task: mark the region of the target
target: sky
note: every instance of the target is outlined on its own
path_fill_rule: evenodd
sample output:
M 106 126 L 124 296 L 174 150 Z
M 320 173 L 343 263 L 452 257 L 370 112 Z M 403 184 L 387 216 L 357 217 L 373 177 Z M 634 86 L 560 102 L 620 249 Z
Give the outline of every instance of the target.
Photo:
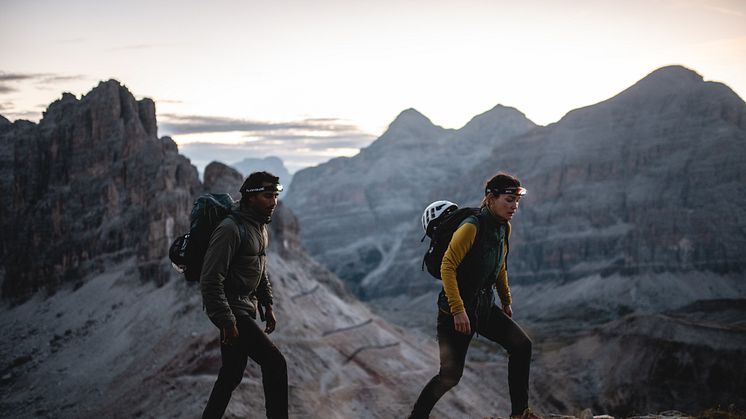
M 743 98 L 746 91 L 746 0 L 664 0 L 590 1 L 533 0 L 513 1 L 487 0 L 432 1 L 288 0 L 261 1 L 247 0 L 180 1 L 0 0 L 0 114 L 11 120 L 39 121 L 46 106 L 67 91 L 79 97 L 110 77 L 122 82 L 138 99 L 148 97 L 156 101 L 159 135 L 169 135 L 200 170 L 212 159 L 231 164 L 247 157 L 280 156 L 291 172 L 341 156 L 351 156 L 380 136 L 401 111 L 414 107 L 439 126 L 458 129 L 475 116 L 499 104 L 514 107 L 541 126 L 557 121 L 570 110 L 600 102 L 622 91 L 657 68 L 673 64 L 685 65 L 709 80 L 724 82 Z

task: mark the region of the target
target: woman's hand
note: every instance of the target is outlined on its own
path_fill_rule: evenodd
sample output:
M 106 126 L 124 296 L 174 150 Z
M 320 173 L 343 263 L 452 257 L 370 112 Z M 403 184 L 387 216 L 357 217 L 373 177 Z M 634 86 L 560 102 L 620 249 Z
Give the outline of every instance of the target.
M 508 304 L 503 306 L 503 311 L 507 316 L 512 318 L 513 313 L 512 310 L 511 305 Z
M 465 312 L 461 312 L 454 315 L 454 326 L 457 331 L 464 334 L 469 335 L 471 334 L 470 322 L 468 316 Z

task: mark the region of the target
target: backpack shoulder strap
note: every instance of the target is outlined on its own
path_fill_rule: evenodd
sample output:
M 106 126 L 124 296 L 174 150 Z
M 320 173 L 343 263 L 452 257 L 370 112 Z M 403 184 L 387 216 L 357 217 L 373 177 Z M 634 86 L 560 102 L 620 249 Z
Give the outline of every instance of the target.
M 246 225 L 234 214 L 230 213 L 227 217 L 231 219 L 237 226 L 239 230 L 240 241 L 235 253 L 237 254 L 248 242 L 248 234 Z
M 479 236 L 479 234 L 481 230 L 482 216 L 481 212 L 481 208 L 473 208 L 474 214 L 469 217 L 474 217 L 477 221 L 476 225 L 477 231 L 475 238 L 475 244 Z M 467 219 L 469 218 L 468 216 Z
M 510 221 L 506 222 L 506 226 L 505 239 L 504 237 L 506 250 L 505 259 L 505 267 L 507 273 L 508 265 L 508 257 L 510 249 L 509 242 L 509 238 L 511 231 L 512 225 L 511 227 Z

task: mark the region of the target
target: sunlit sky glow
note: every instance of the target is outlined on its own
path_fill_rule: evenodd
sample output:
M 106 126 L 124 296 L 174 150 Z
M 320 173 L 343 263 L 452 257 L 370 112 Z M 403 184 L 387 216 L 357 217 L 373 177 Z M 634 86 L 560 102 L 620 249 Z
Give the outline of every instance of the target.
M 114 78 L 125 84 L 137 98 L 150 97 L 156 101 L 160 135 L 171 135 L 199 168 L 213 158 L 230 163 L 248 157 L 281 156 L 291 171 L 341 155 L 351 155 L 380 135 L 399 112 L 412 106 L 443 127 L 457 128 L 497 104 L 515 107 L 542 126 L 558 120 L 568 111 L 609 98 L 657 68 L 678 63 L 701 73 L 708 80 L 723 81 L 743 97 L 746 87 L 746 2 L 733 0 L 527 1 L 465 0 L 458 1 L 348 0 L 287 1 L 152 1 L 104 2 L 88 0 L 3 0 L 0 16 L 0 114 L 9 119 L 40 120 L 42 110 L 65 91 L 84 95 L 101 80 Z

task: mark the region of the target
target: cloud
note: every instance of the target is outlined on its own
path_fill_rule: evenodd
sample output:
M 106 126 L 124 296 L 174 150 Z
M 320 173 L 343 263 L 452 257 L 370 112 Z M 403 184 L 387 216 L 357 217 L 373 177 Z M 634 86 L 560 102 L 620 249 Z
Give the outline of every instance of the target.
M 334 118 L 307 119 L 295 122 L 279 122 L 255 121 L 223 117 L 167 114 L 160 114 L 159 117 L 163 122 L 159 124 L 165 135 L 211 133 L 241 131 L 250 134 L 261 134 L 271 131 L 277 132 L 281 131 L 298 130 L 314 132 L 359 132 L 359 127 Z
M 14 83 L 30 81 L 38 85 L 47 85 L 67 82 L 69 81 L 86 80 L 91 78 L 85 75 L 66 75 L 51 73 L 8 73 L 0 71 L 0 82 L 8 82 Z M 18 89 L 8 86 L 5 84 L 0 85 L 0 88 L 13 89 L 11 90 L 6 90 L 6 92 L 11 91 L 17 91 Z
M 4 82 L 9 81 L 20 81 L 30 79 L 32 79 L 37 76 L 34 74 L 28 74 L 10 73 L 0 72 L 0 81 Z
M 201 173 L 211 161 L 217 161 L 227 164 L 234 164 L 246 158 L 262 158 L 270 156 L 278 156 L 291 173 L 295 172 L 303 168 L 319 164 L 341 155 L 351 156 L 357 153 L 360 148 L 295 148 L 263 143 L 250 142 L 235 144 L 197 142 L 179 145 L 179 152 L 189 158 Z
M 19 90 L 13 87 L 9 86 L 8 86 L 4 84 L 0 84 L 0 94 L 3 94 L 10 93 L 18 91 Z
M 159 124 L 162 129 L 170 135 L 181 134 L 214 133 L 221 132 L 243 131 L 252 133 L 277 130 L 300 129 L 305 128 L 307 125 L 296 123 L 279 123 L 261 122 L 221 117 L 184 116 L 169 114 L 161 115 L 167 122 Z
M 39 79 L 39 83 L 48 84 L 54 84 L 64 82 L 83 80 L 87 80 L 91 78 L 85 75 L 49 75 Z
M 268 135 L 258 141 L 253 141 L 248 144 L 254 144 L 258 143 L 259 147 L 263 144 L 274 147 L 278 145 L 297 148 L 322 150 L 333 148 L 360 148 L 370 143 L 375 138 L 371 135 L 366 133 L 357 133 L 347 132 L 333 135 L 313 136 L 297 134 L 277 135 Z
M 159 125 L 160 131 L 174 136 L 182 153 L 190 158 L 200 171 L 211 161 L 219 161 L 229 164 L 239 161 L 247 157 L 260 158 L 268 156 L 279 156 L 291 172 L 326 161 L 333 157 L 353 155 L 374 140 L 374 136 L 361 130 L 358 126 L 336 118 L 316 118 L 285 122 L 255 121 L 221 117 L 208 117 L 166 114 L 159 115 L 159 119 L 168 121 Z

